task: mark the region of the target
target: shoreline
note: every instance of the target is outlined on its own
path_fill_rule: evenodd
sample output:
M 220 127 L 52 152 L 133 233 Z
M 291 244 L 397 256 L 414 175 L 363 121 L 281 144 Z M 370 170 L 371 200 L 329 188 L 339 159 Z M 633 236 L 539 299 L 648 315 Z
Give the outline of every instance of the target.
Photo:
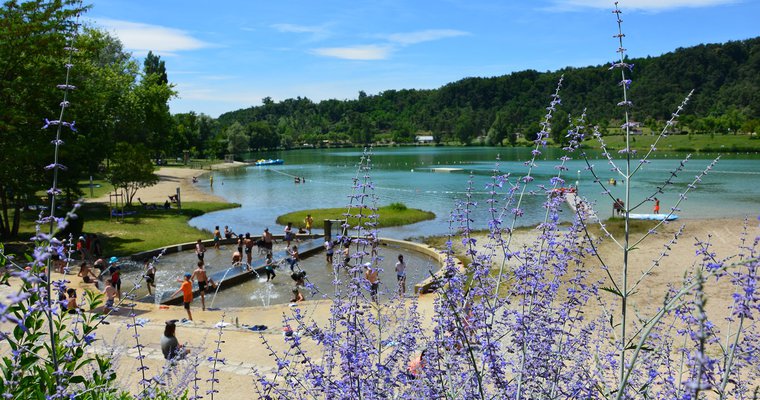
M 184 167 L 160 167 L 156 172 L 159 178 L 159 183 L 149 187 L 138 189 L 134 197 L 135 200 L 139 199 L 146 203 L 154 203 L 163 204 L 170 195 L 174 195 L 179 187 L 181 202 L 207 202 L 232 203 L 224 197 L 206 191 L 201 188 L 210 186 L 210 181 L 206 177 L 216 171 L 245 167 L 251 164 L 236 161 L 231 163 L 213 164 L 210 170 L 200 170 Z M 108 193 L 102 196 L 86 201 L 97 203 L 109 203 Z M 191 182 L 193 177 L 199 178 L 196 183 Z

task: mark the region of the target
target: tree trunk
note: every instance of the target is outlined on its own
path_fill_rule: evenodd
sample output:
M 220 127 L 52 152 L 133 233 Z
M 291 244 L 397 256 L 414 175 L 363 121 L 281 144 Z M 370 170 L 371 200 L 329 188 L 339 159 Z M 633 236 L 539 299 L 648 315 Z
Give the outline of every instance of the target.
M 14 212 L 13 225 L 11 229 L 11 237 L 17 237 L 18 235 L 20 225 L 21 209 L 20 202 L 16 201 L 14 208 Z
M 2 218 L 0 218 L 0 236 L 5 240 L 10 239 L 10 225 L 8 215 L 8 209 L 6 191 L 6 189 L 3 185 L 0 189 L 0 201 L 2 208 Z

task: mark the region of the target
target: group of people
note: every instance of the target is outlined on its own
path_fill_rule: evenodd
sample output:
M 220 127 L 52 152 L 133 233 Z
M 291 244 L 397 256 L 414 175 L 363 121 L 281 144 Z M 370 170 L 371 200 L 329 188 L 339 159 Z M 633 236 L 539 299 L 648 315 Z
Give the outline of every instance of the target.
M 618 197 L 613 203 L 613 216 L 623 215 L 625 212 L 625 203 Z M 660 201 L 656 196 L 650 200 L 654 202 L 653 209 L 653 214 L 660 214 Z
M 199 260 L 197 263 L 197 268 L 191 273 L 185 273 L 184 278 L 177 281 L 182 283 L 180 287 L 170 297 L 170 298 L 175 296 L 181 292 L 183 295 L 183 306 L 187 313 L 189 320 L 193 321 L 190 305 L 194 299 L 193 281 L 196 281 L 201 299 L 202 309 L 204 311 L 206 310 L 205 301 L 205 297 L 207 290 L 216 288 L 217 284 L 207 275 L 207 271 L 205 269 L 205 264 L 203 260 Z

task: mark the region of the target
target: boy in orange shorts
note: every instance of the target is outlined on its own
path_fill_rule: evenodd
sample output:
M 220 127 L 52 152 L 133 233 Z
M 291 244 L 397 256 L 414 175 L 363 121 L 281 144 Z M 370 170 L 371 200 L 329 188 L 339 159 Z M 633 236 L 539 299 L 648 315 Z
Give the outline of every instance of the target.
M 191 280 L 191 273 L 185 273 L 184 280 L 180 288 L 169 297 L 173 297 L 181 291 L 183 294 L 183 305 L 186 310 L 188 315 L 188 319 L 191 321 L 193 320 L 192 315 L 190 309 L 190 305 L 193 300 L 193 290 Z

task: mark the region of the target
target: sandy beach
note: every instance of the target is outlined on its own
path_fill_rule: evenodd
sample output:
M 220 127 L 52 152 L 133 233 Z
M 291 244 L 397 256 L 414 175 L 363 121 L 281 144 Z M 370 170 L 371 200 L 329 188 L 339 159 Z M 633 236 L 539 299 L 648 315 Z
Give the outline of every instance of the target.
M 200 359 L 199 372 L 201 391 L 209 389 L 207 382 L 212 365 L 206 358 L 212 355 L 219 332 L 217 325 L 223 320 L 228 324 L 223 331 L 220 356 L 226 359 L 225 364 L 216 366 L 220 371 L 216 376 L 220 381 L 216 388 L 227 398 L 238 396 L 253 396 L 253 368 L 263 372 L 275 371 L 275 363 L 262 343 L 263 338 L 277 351 L 289 348 L 283 339 L 283 316 L 291 313 L 295 310 L 287 305 L 264 307 L 236 308 L 213 311 L 201 311 L 200 299 L 196 298 L 191 306 L 195 321 L 178 325 L 177 336 L 180 342 L 184 342 Z M 639 312 L 645 315 L 661 304 L 662 298 L 669 285 L 678 285 L 686 272 L 700 260 L 695 257 L 695 240 L 709 240 L 712 245 L 711 250 L 720 258 L 737 253 L 744 231 L 745 221 L 740 219 L 676 221 L 665 225 L 656 234 L 645 241 L 631 255 L 629 275 L 634 281 L 651 267 L 653 260 L 659 260 L 659 266 L 652 270 L 632 300 Z M 120 384 L 132 383 L 134 390 L 139 380 L 137 369 L 139 365 L 132 332 L 126 325 L 133 322 L 128 308 L 124 308 L 97 331 L 98 340 L 91 350 L 104 354 L 120 354 L 115 361 Z M 134 308 L 135 318 L 144 325 L 139 331 L 149 375 L 157 375 L 164 365 L 159 343 L 166 320 L 186 318 L 186 314 L 181 306 L 160 307 L 155 304 L 137 303 Z M 198 170 L 175 168 L 161 168 L 158 172 L 162 182 L 152 187 L 140 190 L 136 196 L 147 202 L 163 202 L 168 194 L 180 187 L 184 201 L 225 201 L 219 197 L 203 192 L 197 185 L 208 185 L 208 175 L 200 178 L 198 183 L 192 184 L 192 177 L 202 173 Z M 725 316 L 731 303 L 731 292 L 723 283 L 709 287 L 708 313 Z M 301 303 L 298 307 L 306 317 L 324 325 L 330 317 L 330 301 L 320 300 Z M 599 252 L 616 277 L 622 264 L 621 252 L 612 240 L 607 239 L 599 245 Z M 588 256 L 584 263 L 594 280 L 609 280 L 597 258 Z M 425 320 L 430 321 L 432 317 L 434 294 L 419 296 L 419 311 Z M 518 247 L 531 241 L 535 236 L 535 230 L 519 230 L 515 235 L 514 245 Z M 73 273 L 65 277 L 78 292 L 93 289 L 92 285 L 82 283 Z M 664 247 L 684 223 L 685 227 L 677 245 L 671 246 L 666 257 L 661 257 Z M 753 218 L 748 221 L 750 243 L 758 234 L 757 221 Z M 314 355 L 319 351 L 316 341 L 304 338 L 303 344 Z M 244 328 L 242 324 L 265 325 L 269 328 L 262 332 L 253 332 Z M 0 293 L 4 296 L 12 292 L 13 287 L 2 287 Z M 487 237 L 479 236 L 478 246 L 485 245 Z M 189 362 L 182 362 L 179 369 L 187 368 Z M 65 278 L 54 273 L 54 279 Z M 240 162 L 227 167 L 238 167 Z
M 213 164 L 210 170 L 204 170 L 187 168 L 167 167 L 161 167 L 156 172 L 159 178 L 159 182 L 155 185 L 150 187 L 138 189 L 134 197 L 135 201 L 139 198 L 146 203 L 153 203 L 162 204 L 167 200 L 169 195 L 174 195 L 178 187 L 180 189 L 182 201 L 197 201 L 220 202 L 228 202 L 223 197 L 217 196 L 200 189 L 200 187 L 209 187 L 210 183 L 210 178 L 213 174 L 215 170 L 220 170 L 243 167 L 249 164 L 239 162 Z M 97 202 L 103 202 L 107 203 L 109 200 L 108 194 L 88 201 Z M 197 183 L 193 183 L 193 176 L 198 179 Z

